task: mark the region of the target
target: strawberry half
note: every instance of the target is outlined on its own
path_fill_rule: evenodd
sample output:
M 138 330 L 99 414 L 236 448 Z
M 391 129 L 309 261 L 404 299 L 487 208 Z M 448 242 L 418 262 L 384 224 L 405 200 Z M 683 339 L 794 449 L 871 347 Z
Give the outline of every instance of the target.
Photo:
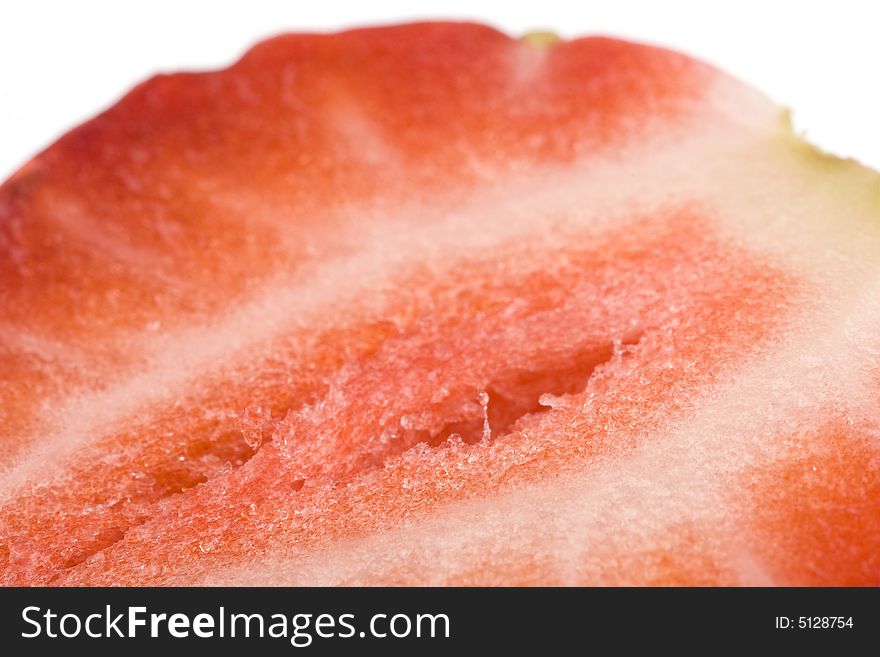
M 784 113 L 758 93 L 701 63 L 668 51 L 610 39 L 515 39 L 478 25 L 427 23 L 334 34 L 282 36 L 262 43 L 226 71 L 155 77 L 39 155 L 0 188 L 0 560 L 3 583 L 23 585 L 174 584 L 880 584 L 880 295 L 880 180 L 872 171 L 820 154 L 791 133 Z

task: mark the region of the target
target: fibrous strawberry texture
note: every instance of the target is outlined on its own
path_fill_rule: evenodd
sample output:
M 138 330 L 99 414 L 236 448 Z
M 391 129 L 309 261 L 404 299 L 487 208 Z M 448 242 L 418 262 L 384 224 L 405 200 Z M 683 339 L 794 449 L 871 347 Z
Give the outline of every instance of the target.
M 262 43 L 226 71 L 155 77 L 36 157 L 0 188 L 0 427 L 0 563 L 6 584 L 880 584 L 880 178 L 855 164 L 824 156 L 790 133 L 785 114 L 764 97 L 706 65 L 667 51 L 610 39 L 514 39 L 475 24 L 420 24 L 336 34 L 284 36 Z

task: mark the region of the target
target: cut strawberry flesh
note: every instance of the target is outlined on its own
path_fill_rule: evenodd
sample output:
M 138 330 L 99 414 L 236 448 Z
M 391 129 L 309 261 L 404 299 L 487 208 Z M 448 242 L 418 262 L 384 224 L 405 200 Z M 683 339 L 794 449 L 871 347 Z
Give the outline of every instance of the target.
M 851 354 L 875 354 L 863 338 L 877 325 L 869 308 L 878 245 L 876 179 L 854 165 L 824 159 L 785 132 L 771 103 L 710 68 L 673 53 L 603 38 L 539 46 L 469 24 L 423 24 L 322 36 L 288 36 L 265 42 L 225 72 L 155 78 L 36 158 L 0 189 L 1 357 L 3 361 L 0 560 L 8 584 L 364 583 L 369 584 L 878 584 L 877 443 L 871 377 L 851 366 Z

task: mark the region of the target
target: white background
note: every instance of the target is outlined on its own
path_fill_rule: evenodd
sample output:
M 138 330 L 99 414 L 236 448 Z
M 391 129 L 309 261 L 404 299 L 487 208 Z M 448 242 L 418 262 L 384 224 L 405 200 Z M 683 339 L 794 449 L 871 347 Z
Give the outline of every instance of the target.
M 3 0 L 0 4 L 0 181 L 65 131 L 109 105 L 134 84 L 156 72 L 225 66 L 257 40 L 284 31 L 318 31 L 427 18 L 478 19 L 515 34 L 544 27 L 567 37 L 599 33 L 655 43 L 698 56 L 757 86 L 781 103 L 795 109 L 795 124 L 824 149 L 880 167 L 880 3 L 874 0 L 821 2 L 749 1 L 730 2 L 529 0 L 523 3 L 472 0 L 432 2 L 366 0 L 349 2 L 314 0 L 227 2 L 174 1 L 130 2 Z

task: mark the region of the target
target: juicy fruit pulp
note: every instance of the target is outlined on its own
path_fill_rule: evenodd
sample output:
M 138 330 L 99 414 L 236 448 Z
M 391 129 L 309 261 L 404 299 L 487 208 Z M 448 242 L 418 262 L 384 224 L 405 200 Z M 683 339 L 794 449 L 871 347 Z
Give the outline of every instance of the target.
M 532 584 L 880 584 L 880 462 L 878 458 L 880 183 L 870 171 L 820 155 L 791 135 L 780 111 L 758 94 L 704 65 L 668 51 L 607 39 L 516 41 L 485 27 L 460 24 L 423 24 L 322 35 L 283 36 L 263 43 L 226 71 L 156 77 L 37 157 L 0 189 L 1 358 L 0 561 L 8 584 Z

